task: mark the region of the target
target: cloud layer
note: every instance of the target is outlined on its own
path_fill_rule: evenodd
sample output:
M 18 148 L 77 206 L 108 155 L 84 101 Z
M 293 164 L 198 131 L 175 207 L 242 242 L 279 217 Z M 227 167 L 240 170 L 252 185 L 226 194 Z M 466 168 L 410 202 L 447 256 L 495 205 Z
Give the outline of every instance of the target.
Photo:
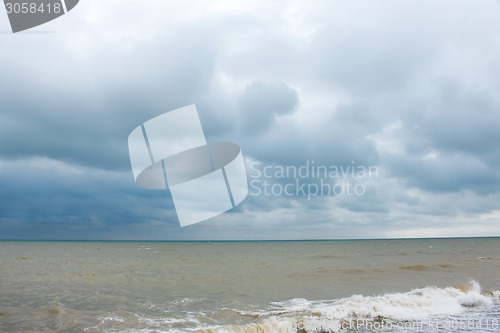
M 500 235 L 500 50 L 500 4 L 496 1 L 374 1 L 277 1 L 150 1 L 87 0 L 63 17 L 24 34 L 0 34 L 0 221 L 0 239 L 248 239 L 347 238 Z M 345 168 L 354 166 L 378 169 L 376 177 L 325 177 L 327 184 L 362 186 L 363 195 L 285 195 L 252 195 L 233 211 L 192 227 L 180 229 L 169 193 L 139 190 L 133 183 L 127 149 L 127 136 L 137 125 L 161 113 L 190 104 L 196 104 L 208 138 L 240 143 L 248 165 L 297 168 L 313 161 L 318 166 Z M 273 177 L 266 180 L 277 189 L 298 179 Z M 312 176 L 299 178 L 301 183 L 321 185 L 321 179 Z M 7 16 L 0 13 L 0 29 L 9 30 Z

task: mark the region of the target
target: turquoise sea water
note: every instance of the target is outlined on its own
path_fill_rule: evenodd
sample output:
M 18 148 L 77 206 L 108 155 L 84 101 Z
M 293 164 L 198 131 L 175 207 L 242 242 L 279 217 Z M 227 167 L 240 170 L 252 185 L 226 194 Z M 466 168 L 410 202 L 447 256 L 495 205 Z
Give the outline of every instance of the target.
M 500 287 L 500 238 L 471 238 L 467 239 L 366 240 L 340 241 L 235 242 L 0 242 L 0 332 L 187 332 L 201 330 L 232 332 L 240 331 L 301 332 L 335 331 L 344 332 L 500 332 L 500 309 L 498 300 Z

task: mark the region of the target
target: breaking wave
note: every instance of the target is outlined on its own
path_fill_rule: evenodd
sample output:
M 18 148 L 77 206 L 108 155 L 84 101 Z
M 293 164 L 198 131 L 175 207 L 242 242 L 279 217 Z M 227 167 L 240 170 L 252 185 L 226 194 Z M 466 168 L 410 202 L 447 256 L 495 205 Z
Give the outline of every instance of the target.
M 429 325 L 431 320 L 454 318 L 472 310 L 490 309 L 499 302 L 500 292 L 482 290 L 478 283 L 473 282 L 469 284 L 443 288 L 433 287 L 427 287 L 403 293 L 395 293 L 376 296 L 366 296 L 356 295 L 346 298 L 329 301 L 309 301 L 305 299 L 294 299 L 282 302 L 274 302 L 268 310 L 246 311 L 233 310 L 240 315 L 256 318 L 256 323 L 241 325 L 211 326 L 195 332 L 302 332 L 336 332 L 356 330 L 364 332 L 381 331 L 394 331 L 394 327 L 409 327 L 413 324 Z M 448 331 L 442 327 L 438 331 L 443 332 Z

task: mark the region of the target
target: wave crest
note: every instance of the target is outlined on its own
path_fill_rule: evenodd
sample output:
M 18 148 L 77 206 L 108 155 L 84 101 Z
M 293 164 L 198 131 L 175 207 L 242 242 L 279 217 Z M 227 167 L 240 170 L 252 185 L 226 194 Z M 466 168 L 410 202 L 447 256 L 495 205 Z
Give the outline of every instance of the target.
M 467 311 L 471 308 L 491 308 L 500 296 L 500 291 L 491 292 L 482 290 L 479 284 L 471 281 L 470 284 L 443 288 L 433 287 L 428 287 L 417 289 L 404 293 L 395 293 L 376 296 L 366 296 L 356 295 L 346 298 L 329 301 L 320 301 L 316 302 L 303 299 L 294 299 L 282 302 L 275 302 L 271 309 L 252 312 L 245 312 L 237 311 L 242 315 L 262 318 L 260 322 L 241 326 L 236 325 L 213 328 L 203 332 L 321 332 L 335 332 L 345 327 L 345 323 L 359 322 L 359 320 L 375 322 L 398 322 L 419 321 L 446 316 L 457 316 Z

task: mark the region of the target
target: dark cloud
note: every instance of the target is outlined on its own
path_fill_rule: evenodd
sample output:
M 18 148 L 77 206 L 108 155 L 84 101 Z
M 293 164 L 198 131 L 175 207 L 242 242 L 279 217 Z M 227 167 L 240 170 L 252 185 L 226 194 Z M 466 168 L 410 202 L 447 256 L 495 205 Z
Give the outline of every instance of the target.
M 309 161 L 314 161 L 319 164 L 339 166 L 347 166 L 354 162 L 359 165 L 378 165 L 378 155 L 374 143 L 367 137 L 377 129 L 367 125 L 370 121 L 366 109 L 348 106 L 326 108 L 320 119 L 311 119 L 310 123 L 304 122 L 298 122 L 292 118 L 282 118 L 278 124 L 270 131 L 256 138 L 247 141 L 243 139 L 242 144 L 253 157 L 271 163 L 284 163 L 288 165 L 299 165 Z M 365 114 L 359 116 L 360 120 L 353 119 L 358 111 Z
M 3 35 L 0 39 L 0 216 L 1 238 L 199 239 L 220 238 L 305 238 L 444 235 L 454 229 L 468 235 L 474 220 L 490 231 L 488 223 L 498 222 L 500 171 L 500 100 L 498 96 L 500 65 L 498 3 L 409 1 L 403 4 L 392 1 L 351 3 L 341 2 L 306 3 L 252 3 L 230 7 L 208 3 L 194 9 L 189 4 L 157 2 L 158 12 L 133 3 L 87 1 L 72 12 L 72 16 L 52 22 L 56 34 Z M 362 197 L 334 196 L 250 196 L 239 208 L 204 223 L 180 229 L 168 193 L 138 189 L 132 181 L 126 138 L 135 127 L 154 116 L 190 104 L 196 104 L 208 139 L 238 142 L 246 158 L 264 165 L 300 166 L 308 161 L 327 166 L 376 166 L 381 172 L 376 178 L 352 180 L 364 184 L 366 192 Z M 288 180 L 274 179 L 274 183 L 283 185 Z
M 492 191 L 497 192 L 500 184 L 500 178 L 497 171 L 489 169 L 487 165 L 472 157 L 464 155 L 455 154 L 451 155 L 439 156 L 434 159 L 428 159 L 420 157 L 402 156 L 395 156 L 387 161 L 393 173 L 402 179 L 409 185 L 430 191 L 445 192 L 453 192 L 465 190 L 472 190 L 479 193 L 488 193 Z
M 500 147 L 495 143 L 500 141 L 500 103 L 495 100 L 487 90 L 467 89 L 452 81 L 447 80 L 438 83 L 434 92 L 424 104 L 414 112 L 407 114 L 404 131 L 408 133 L 409 138 L 407 143 L 409 150 L 416 153 L 431 149 L 436 149 L 454 153 L 470 154 L 482 159 L 493 160 L 500 152 Z
M 176 216 L 169 213 L 173 206 L 169 194 L 164 191 L 147 191 L 139 189 L 135 186 L 132 176 L 128 173 L 120 173 L 72 167 L 71 165 L 42 158 L 26 161 L 10 162 L 3 165 L 0 180 L 2 184 L 2 199 L 0 203 L 0 219 L 5 220 L 23 221 L 26 225 L 37 229 L 36 225 L 44 224 L 47 230 L 41 234 L 47 236 L 55 230 L 70 230 L 75 225 L 112 229 L 121 228 L 126 228 L 141 221 L 157 219 L 161 216 L 166 225 L 175 226 L 177 222 Z
M 202 100 L 214 70 L 214 56 L 210 38 L 185 28 L 189 31 L 168 34 L 153 43 L 142 43 L 132 50 L 125 52 L 123 46 L 115 48 L 98 48 L 90 58 L 82 60 L 71 55 L 55 40 L 40 53 L 41 63 L 33 72 L 27 72 L 26 68 L 31 59 L 25 59 L 12 63 L 0 85 L 2 109 L 0 128 L 0 156 L 7 158 L 17 158 L 33 156 L 43 156 L 78 164 L 114 169 L 124 169 L 129 167 L 126 140 L 131 130 L 143 122 L 163 112 Z M 41 74 L 49 76 L 51 83 L 46 82 Z M 163 60 L 168 52 L 168 61 Z
M 243 131 L 244 135 L 252 136 L 256 134 L 260 134 L 264 132 L 268 132 L 273 126 L 278 116 L 285 115 L 290 113 L 295 110 L 298 104 L 298 99 L 297 92 L 282 83 L 274 83 L 266 84 L 257 81 L 249 84 L 244 90 L 238 100 L 238 106 L 240 125 Z
M 500 116 L 498 112 L 499 106 L 493 97 L 486 91 L 479 91 L 472 89 L 466 89 L 456 84 L 446 81 L 437 83 L 434 93 L 411 112 L 403 114 L 403 124 L 400 133 L 402 142 L 405 149 L 404 153 L 388 155 L 386 162 L 388 166 L 397 176 L 406 181 L 409 185 L 431 191 L 455 192 L 454 191 L 470 190 L 481 193 L 497 192 L 500 178 L 498 157 L 500 153 L 497 143 L 500 139 Z

